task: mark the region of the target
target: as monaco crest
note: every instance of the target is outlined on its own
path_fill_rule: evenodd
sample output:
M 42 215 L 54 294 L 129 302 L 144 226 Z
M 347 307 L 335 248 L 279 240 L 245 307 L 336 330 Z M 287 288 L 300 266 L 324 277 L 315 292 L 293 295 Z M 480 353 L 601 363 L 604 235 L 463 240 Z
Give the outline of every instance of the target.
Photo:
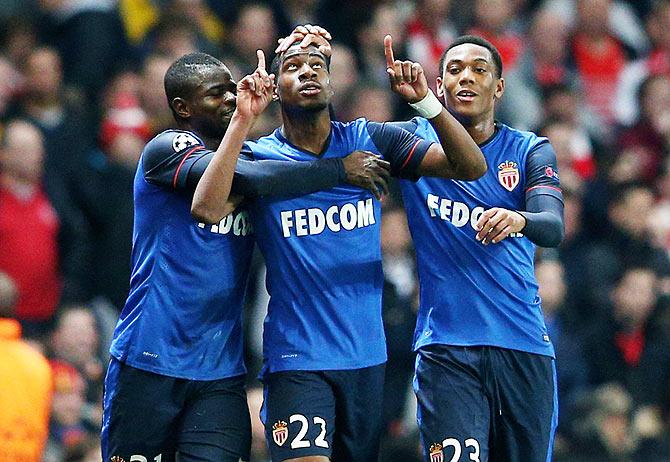
M 443 448 L 442 444 L 438 443 L 435 443 L 430 446 L 429 450 L 430 458 L 430 462 L 443 462 L 444 458 L 443 453 Z
M 519 172 L 518 167 L 516 162 L 510 161 L 505 161 L 498 166 L 499 171 L 498 174 L 498 178 L 501 185 L 506 189 L 511 192 L 518 185 L 519 181 Z
M 279 421 L 273 424 L 272 431 L 273 440 L 278 446 L 282 446 L 288 438 L 288 429 L 286 421 Z

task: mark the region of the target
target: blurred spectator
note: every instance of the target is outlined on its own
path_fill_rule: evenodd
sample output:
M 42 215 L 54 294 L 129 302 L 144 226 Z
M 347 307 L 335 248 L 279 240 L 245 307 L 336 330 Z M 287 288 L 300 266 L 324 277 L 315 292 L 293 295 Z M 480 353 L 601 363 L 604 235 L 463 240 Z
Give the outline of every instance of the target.
M 355 51 L 358 55 L 360 62 L 360 68 L 364 79 L 385 87 L 389 86 L 383 49 L 383 38 L 387 34 L 392 36 L 394 50 L 398 59 L 405 59 L 406 51 L 405 31 L 403 29 L 403 19 L 400 12 L 390 4 L 381 3 L 376 6 L 372 6 L 360 12 L 368 18 L 369 14 L 369 20 L 363 22 L 358 29 L 356 46 Z M 423 66 L 437 66 L 438 57 L 434 64 L 427 61 L 420 61 Z M 434 87 L 434 79 L 428 81 L 430 86 Z
M 638 117 L 638 113 L 642 109 L 639 105 L 639 87 L 648 77 L 656 75 L 665 75 L 670 77 L 670 0 L 657 0 L 653 8 L 646 17 L 646 27 L 652 46 L 651 52 L 644 57 L 627 65 L 621 73 L 618 85 L 616 97 L 612 101 L 614 111 L 618 122 L 622 125 L 631 126 Z
M 86 401 L 96 407 L 88 410 L 93 413 L 93 417 L 87 419 L 96 424 L 101 420 L 102 387 L 104 370 L 100 357 L 99 332 L 96 319 L 89 307 L 85 306 L 70 305 L 60 309 L 55 327 L 51 335 L 50 349 L 52 358 L 70 365 L 77 369 L 86 386 Z
M 66 460 L 74 454 L 81 452 L 81 447 L 85 444 L 89 434 L 82 419 L 82 411 L 84 407 L 86 390 L 85 382 L 77 370 L 66 362 L 56 360 L 51 362 L 53 373 L 53 394 L 52 411 L 49 432 L 49 439 L 45 458 L 48 462 Z
M 670 254 L 670 157 L 666 157 L 662 168 L 662 172 L 656 182 L 656 188 L 659 195 L 651 216 L 655 217 L 656 223 L 651 228 L 653 243 L 657 246 L 664 249 Z
M 336 42 L 332 44 L 332 52 L 330 66 L 330 71 L 331 85 L 333 92 L 332 105 L 338 120 L 345 121 L 349 120 L 349 114 L 344 114 L 346 106 L 350 103 L 351 95 L 354 88 L 359 82 L 360 78 L 355 54 L 349 47 Z
M 173 61 L 169 56 L 154 52 L 150 54 L 145 58 L 141 71 L 140 93 L 141 105 L 147 115 L 151 129 L 152 134 L 155 135 L 171 127 L 173 123 L 173 117 L 166 100 L 164 86 L 164 77 L 167 70 Z
M 58 217 L 43 190 L 41 181 L 44 152 L 42 136 L 38 129 L 28 122 L 16 120 L 7 124 L 0 150 L 0 240 L 3 249 L 0 253 L 0 271 L 4 271 L 14 279 L 18 292 L 16 315 L 20 321 L 31 324 L 30 334 L 45 334 L 60 298 L 62 282 L 59 266 L 58 232 L 60 227 Z
M 360 117 L 364 117 L 372 121 L 381 122 L 385 122 L 393 119 L 393 94 L 386 89 L 375 86 L 365 85 L 359 85 L 350 92 L 346 102 L 338 112 L 344 121 L 349 121 Z
M 433 87 L 436 77 L 441 77 L 441 71 L 438 66 L 443 50 L 457 37 L 457 29 L 450 19 L 451 0 L 418 0 L 415 10 L 407 25 L 407 48 L 408 58 L 421 63 L 423 67 L 430 86 Z M 394 42 L 400 38 L 392 34 Z M 381 40 L 382 36 L 377 35 L 376 40 Z M 384 33 L 392 33 L 388 31 Z
M 21 339 L 21 325 L 14 319 L 14 309 L 18 294 L 17 288 L 7 274 L 0 272 L 0 460 L 7 461 L 40 462 L 47 436 L 52 391 L 51 370 L 47 361 L 44 357 Z
M 518 61 L 525 48 L 523 37 L 513 23 L 516 17 L 517 2 L 513 0 L 474 0 L 474 26 L 467 32 L 475 35 L 479 35 L 490 41 L 499 51 L 502 58 L 503 66 L 507 71 L 513 69 L 518 65 Z
M 581 0 L 576 3 L 577 17 L 577 25 L 572 40 L 572 53 L 584 90 L 583 94 L 588 104 L 603 120 L 607 128 L 615 121 L 611 108 L 611 102 L 615 95 L 616 85 L 620 74 L 627 61 L 626 50 L 620 41 L 614 37 L 609 28 L 609 17 L 612 4 L 611 0 Z
M 643 265 L 653 268 L 654 273 L 664 278 L 668 277 L 670 264 L 666 252 L 652 245 L 649 229 L 649 220 L 654 202 L 654 196 L 650 188 L 641 184 L 624 184 L 610 192 L 612 198 L 607 209 L 608 226 L 602 236 L 588 245 L 584 250 L 585 266 L 582 274 L 584 281 L 582 297 L 592 314 L 601 313 L 608 306 L 609 290 L 628 267 Z
M 66 83 L 82 90 L 90 101 L 95 101 L 96 95 L 105 85 L 109 76 L 120 66 L 127 65 L 130 58 L 121 22 L 116 9 L 117 0 L 55 0 L 38 0 L 41 9 L 49 23 L 43 22 L 41 30 L 49 33 L 47 38 L 52 45 L 57 46 L 63 58 L 63 69 Z
M 663 161 L 670 153 L 670 72 L 666 75 L 653 75 L 643 81 L 638 90 L 638 104 L 640 111 L 639 118 L 633 126 L 624 130 L 619 137 L 618 146 L 621 151 L 612 173 L 615 182 L 636 181 L 643 181 L 651 185 L 659 175 L 659 170 Z
M 91 293 L 105 298 L 120 311 L 125 303 L 129 288 L 130 272 L 130 259 L 133 225 L 133 180 L 139 158 L 145 144 L 152 135 L 147 116 L 139 106 L 138 100 L 131 94 L 122 92 L 115 95 L 101 124 L 100 139 L 100 148 L 91 150 L 77 174 L 81 177 L 76 186 L 76 196 L 90 226 L 90 238 L 92 246 L 89 258 Z
M 554 11 L 544 9 L 538 11 L 533 17 L 528 37 L 528 45 L 519 58 L 518 65 L 505 71 L 505 96 L 498 104 L 498 114 L 502 121 L 519 128 L 529 130 L 539 125 L 543 116 L 543 91 L 550 87 L 561 84 L 573 87 L 577 84 L 577 76 L 568 64 L 569 58 L 569 30 L 563 18 Z M 518 110 L 521 106 L 525 110 Z
M 233 75 L 244 75 L 252 73 L 257 65 L 256 50 L 261 49 L 269 57 L 276 47 L 278 35 L 276 23 L 272 10 L 262 3 L 250 2 L 243 4 L 239 10 L 224 50 L 223 60 L 229 65 L 233 64 L 240 72 L 232 71 Z
M 586 356 L 590 367 L 591 379 L 594 384 L 616 382 L 624 386 L 632 396 L 636 405 L 652 402 L 659 402 L 664 392 L 662 384 L 667 384 L 670 377 L 670 344 L 667 340 L 667 334 L 659 330 L 652 317 L 658 302 L 658 278 L 653 269 L 646 266 L 632 266 L 624 272 L 612 290 L 610 307 L 598 321 L 598 329 L 590 330 L 585 341 Z
M 151 50 L 169 56 L 173 60 L 185 54 L 199 51 L 200 47 L 210 49 L 206 50 L 211 53 L 213 50 L 205 45 L 199 34 L 196 25 L 191 22 L 188 18 L 183 18 L 174 15 L 164 14 L 152 29 L 145 40 L 143 47 L 146 54 Z
M 542 300 L 542 307 L 548 332 L 555 349 L 558 384 L 559 424 L 556 437 L 565 440 L 570 436 L 569 432 L 576 415 L 576 406 L 582 394 L 588 390 L 588 369 L 580 344 L 574 341 L 573 331 L 566 317 L 566 293 L 565 272 L 560 261 L 549 258 L 544 258 L 534 266 L 539 288 L 539 294 Z
M 18 94 L 22 86 L 23 79 L 21 75 L 11 62 L 0 56 L 0 119 L 4 116 L 12 101 Z

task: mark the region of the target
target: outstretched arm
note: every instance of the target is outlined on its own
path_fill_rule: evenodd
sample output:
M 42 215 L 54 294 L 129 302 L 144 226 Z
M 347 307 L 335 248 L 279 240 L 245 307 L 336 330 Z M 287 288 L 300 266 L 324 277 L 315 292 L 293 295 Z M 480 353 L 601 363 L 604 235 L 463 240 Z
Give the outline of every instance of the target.
M 415 62 L 395 60 L 393 52 L 391 35 L 387 35 L 384 39 L 384 45 L 387 68 L 391 89 L 398 94 L 430 122 L 437 134 L 441 145 L 434 144 L 429 150 L 417 170 L 417 174 L 467 180 L 473 180 L 482 176 L 487 170 L 485 159 L 480 149 L 464 128 L 442 105 L 429 88 L 421 65 Z
M 217 222 L 223 217 L 226 210 L 225 206 L 231 189 L 235 168 L 241 148 L 257 116 L 265 109 L 272 99 L 272 94 L 274 75 L 268 75 L 265 69 L 265 56 L 260 49 L 257 53 L 258 59 L 258 67 L 254 73 L 243 78 L 237 83 L 237 106 L 227 130 L 220 144 L 199 181 L 194 193 L 191 208 L 191 213 L 193 217 L 200 221 L 211 223 Z

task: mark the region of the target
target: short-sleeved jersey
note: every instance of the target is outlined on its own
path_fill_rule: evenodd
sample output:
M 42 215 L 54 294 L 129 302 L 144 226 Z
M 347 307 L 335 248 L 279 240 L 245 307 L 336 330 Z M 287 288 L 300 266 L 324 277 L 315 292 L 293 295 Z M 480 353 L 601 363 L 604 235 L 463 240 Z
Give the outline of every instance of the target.
M 131 289 L 115 330 L 110 352 L 117 359 L 137 368 L 168 376 L 197 380 L 211 380 L 245 374 L 241 321 L 242 306 L 253 242 L 252 229 L 247 209 L 239 208 L 216 225 L 206 225 L 193 219 L 190 213 L 192 195 L 186 188 L 188 171 L 196 159 L 210 153 L 196 135 L 188 131 L 169 130 L 158 135 L 147 144 L 141 155 L 134 182 L 134 206 L 135 216 L 133 238 Z
M 294 198 L 263 198 L 255 202 L 252 212 L 257 241 L 267 264 L 267 287 L 270 297 L 268 312 L 264 326 L 264 371 L 357 369 L 383 363 L 386 359 L 385 342 L 381 312 L 381 299 L 383 280 L 380 244 L 380 205 L 369 191 L 354 186 L 345 185 Z M 412 178 L 431 143 L 424 141 L 397 127 L 358 119 L 349 123 L 332 122 L 330 135 L 321 158 L 343 157 L 355 150 L 366 150 L 381 155 L 392 164 L 392 173 L 398 176 Z M 273 134 L 246 145 L 246 154 L 256 159 L 274 159 L 295 162 L 314 160 L 316 156 L 290 144 L 278 128 Z
M 549 194 L 562 200 L 554 152 L 546 138 L 498 124 L 495 135 L 480 147 L 486 159 L 489 171 L 480 179 L 470 182 L 423 177 L 417 183 L 401 181 L 401 188 L 411 232 L 416 250 L 420 289 L 420 306 L 414 340 L 414 349 L 431 344 L 459 345 L 463 346 L 488 345 L 553 356 L 554 351 L 544 323 L 534 270 L 534 244 L 520 233 L 513 235 L 499 243 L 486 246 L 475 240 L 475 226 L 483 211 L 493 207 L 500 207 L 513 210 L 525 210 L 526 199 L 536 194 Z M 437 136 L 429 122 L 421 117 L 401 125 L 426 139 L 437 140 Z

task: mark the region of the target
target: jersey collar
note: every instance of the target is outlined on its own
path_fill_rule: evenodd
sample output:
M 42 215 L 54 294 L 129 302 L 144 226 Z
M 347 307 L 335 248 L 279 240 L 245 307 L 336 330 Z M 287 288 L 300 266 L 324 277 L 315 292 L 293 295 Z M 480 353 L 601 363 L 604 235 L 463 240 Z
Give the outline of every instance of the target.
M 333 131 L 332 124 L 331 122 L 331 128 L 323 149 L 320 153 L 314 153 L 310 151 L 301 148 L 291 143 L 282 133 L 280 127 L 275 130 L 274 135 L 280 142 L 287 144 L 296 150 L 309 155 L 320 158 L 330 149 Z

